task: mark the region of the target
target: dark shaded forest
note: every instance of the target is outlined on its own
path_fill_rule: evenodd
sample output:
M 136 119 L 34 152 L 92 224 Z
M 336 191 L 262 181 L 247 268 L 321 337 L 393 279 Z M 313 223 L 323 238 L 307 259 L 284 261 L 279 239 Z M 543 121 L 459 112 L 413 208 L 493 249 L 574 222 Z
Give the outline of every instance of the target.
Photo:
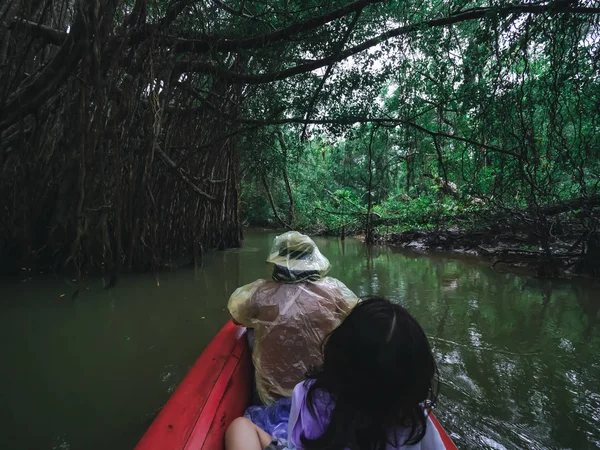
M 240 246 L 244 224 L 292 227 L 321 233 L 362 234 L 366 242 L 414 243 L 441 249 L 459 247 L 505 261 L 532 263 L 540 276 L 556 276 L 566 272 L 600 275 L 600 3 L 592 1 L 500 1 L 148 0 L 6 0 L 0 7 L 0 268 L 5 273 L 30 267 L 116 274 L 121 271 L 157 269 L 183 257 L 197 265 L 207 249 Z

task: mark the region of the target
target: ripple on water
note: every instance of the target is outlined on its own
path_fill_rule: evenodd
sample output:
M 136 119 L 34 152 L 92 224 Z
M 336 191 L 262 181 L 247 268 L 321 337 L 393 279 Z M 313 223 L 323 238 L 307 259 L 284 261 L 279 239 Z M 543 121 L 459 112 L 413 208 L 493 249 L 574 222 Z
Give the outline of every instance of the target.
M 34 444 L 44 441 L 51 450 L 105 450 L 104 443 L 90 438 L 91 433 L 118 444 L 113 450 L 129 450 L 202 350 L 228 316 L 225 306 L 231 292 L 239 285 L 267 275 L 266 259 L 275 233 L 248 233 L 242 249 L 205 254 L 203 267 L 194 271 L 185 269 L 162 271 L 160 289 L 154 276 L 123 274 L 116 289 L 105 290 L 103 280 L 89 277 L 75 302 L 70 297 L 72 286 L 61 278 L 21 274 L 28 282 L 5 280 L 0 286 L 0 331 L 5 333 L 2 362 L 9 370 L 0 371 L 3 403 L 27 429 L 16 427 L 10 421 L 0 421 L 0 448 L 40 448 Z M 319 247 L 332 263 L 332 274 L 359 295 L 381 294 L 403 305 L 418 319 L 430 337 L 439 367 L 442 384 L 436 414 L 461 450 L 489 448 L 524 449 L 588 449 L 600 445 L 600 329 L 598 287 L 578 282 L 557 283 L 495 272 L 485 266 L 441 256 L 427 256 L 379 249 L 368 253 L 359 241 L 320 238 Z M 144 401 L 128 401 L 129 394 Z M 195 327 L 184 320 L 194 317 Z M 120 436 L 124 427 L 132 433 Z M 113 378 L 116 366 L 121 376 Z M 60 436 L 48 442 L 48 436 Z
M 565 338 L 561 338 L 560 340 L 559 347 L 563 350 L 567 351 L 568 352 L 573 352 L 575 348 L 574 347 L 572 343 L 567 339 Z
M 600 394 L 589 391 L 585 391 L 580 404 L 577 408 L 577 412 L 581 415 L 584 421 L 595 427 L 596 433 L 596 438 L 600 438 Z
M 507 450 L 507 448 L 501 444 L 490 438 L 486 436 L 480 436 L 481 441 L 485 444 L 488 448 L 498 450 Z
M 67 442 L 64 436 L 60 436 L 56 438 L 55 438 L 53 443 L 52 446 L 52 450 L 70 450 L 71 448 L 70 444 Z
M 469 332 L 471 343 L 474 347 L 479 348 L 481 345 L 481 341 L 482 335 L 477 330 L 474 326 L 473 326 L 469 328 Z

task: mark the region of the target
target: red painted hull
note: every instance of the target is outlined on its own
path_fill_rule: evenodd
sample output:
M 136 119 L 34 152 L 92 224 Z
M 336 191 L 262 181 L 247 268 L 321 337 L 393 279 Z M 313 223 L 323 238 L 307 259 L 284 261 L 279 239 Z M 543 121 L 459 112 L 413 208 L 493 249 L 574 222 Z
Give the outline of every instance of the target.
M 162 409 L 136 447 L 136 450 L 217 450 L 223 448 L 223 438 L 226 429 L 233 419 L 242 415 L 250 400 L 252 373 L 250 353 L 244 334 L 245 330 L 229 321 L 212 340 Z
M 224 435 L 226 429 L 235 418 L 241 416 L 250 403 L 252 372 L 251 357 L 247 342 L 244 336 L 245 330 L 229 322 L 220 331 L 210 343 L 164 406 L 138 444 L 135 450 L 222 450 L 224 446 Z M 432 414 L 433 422 L 442 437 L 447 449 L 452 450 L 457 448 Z

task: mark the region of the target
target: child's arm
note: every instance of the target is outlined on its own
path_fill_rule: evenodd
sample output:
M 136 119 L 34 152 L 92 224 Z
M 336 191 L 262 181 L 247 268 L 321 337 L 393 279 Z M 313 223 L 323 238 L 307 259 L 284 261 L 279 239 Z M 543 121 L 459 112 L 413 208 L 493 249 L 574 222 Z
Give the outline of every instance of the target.
M 249 420 L 241 417 L 234 420 L 228 428 L 225 437 L 225 450 L 263 450 L 271 443 L 272 439 L 270 435 L 261 429 Z

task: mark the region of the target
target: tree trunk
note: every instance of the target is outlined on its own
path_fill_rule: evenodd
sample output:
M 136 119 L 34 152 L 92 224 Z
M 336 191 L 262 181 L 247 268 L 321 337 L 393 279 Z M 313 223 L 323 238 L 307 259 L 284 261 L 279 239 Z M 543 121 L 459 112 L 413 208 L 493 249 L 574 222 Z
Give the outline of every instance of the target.
M 281 225 L 285 228 L 290 228 L 290 226 L 283 221 L 278 212 L 269 186 L 267 180 L 265 176 L 262 176 L 261 180 L 266 193 L 268 198 L 269 203 L 271 207 L 275 217 Z
M 146 27 L 147 0 L 136 0 L 134 29 L 116 22 L 121 2 L 114 0 L 67 0 L 51 3 L 54 12 L 35 27 L 16 26 L 8 40 L 4 24 L 0 25 L 0 54 L 8 41 L 7 62 L 2 69 L 2 80 L 15 80 L 0 84 L 0 118 L 0 271 L 10 271 L 16 267 L 65 268 L 79 272 L 96 271 L 110 276 L 113 284 L 120 269 L 155 270 L 182 256 L 200 263 L 202 251 L 213 248 L 239 246 L 242 238 L 239 216 L 239 163 L 233 131 L 239 128 L 238 116 L 243 87 L 206 74 L 186 79 L 172 76 L 173 55 L 168 47 L 161 45 L 153 27 Z M 188 92 L 201 82 L 211 97 L 211 108 Z M 18 5 L 16 16 L 29 22 L 27 1 L 9 0 L 8 5 Z M 41 50 L 54 57 L 45 65 Z M 0 2 L 3 18 L 7 18 L 5 4 Z M 120 38 L 129 44 L 119 47 Z M 69 25 L 69 34 L 63 31 Z
M 368 166 L 369 176 L 367 190 L 368 200 L 367 215 L 366 219 L 365 236 L 365 243 L 370 244 L 374 244 L 374 234 L 372 216 L 372 208 L 373 204 L 372 200 L 373 178 L 373 172 L 372 168 L 373 160 L 373 156 L 372 147 L 375 128 L 372 128 L 371 133 L 370 140 L 368 150 Z
M 596 231 L 590 233 L 587 239 L 587 250 L 579 265 L 579 272 L 594 276 L 600 276 L 600 232 Z
M 292 224 L 296 221 L 295 209 L 293 195 L 291 187 L 288 176 L 286 166 L 283 169 L 283 176 L 287 194 L 288 195 L 290 207 L 289 208 L 289 223 Z
M 282 133 L 279 129 L 277 133 L 284 159 L 284 164 L 282 172 L 286 190 L 289 200 L 289 222 L 291 226 L 296 220 L 294 199 L 293 194 L 289 180 L 287 169 L 287 160 L 288 162 L 287 154 L 288 156 L 287 147 Z

